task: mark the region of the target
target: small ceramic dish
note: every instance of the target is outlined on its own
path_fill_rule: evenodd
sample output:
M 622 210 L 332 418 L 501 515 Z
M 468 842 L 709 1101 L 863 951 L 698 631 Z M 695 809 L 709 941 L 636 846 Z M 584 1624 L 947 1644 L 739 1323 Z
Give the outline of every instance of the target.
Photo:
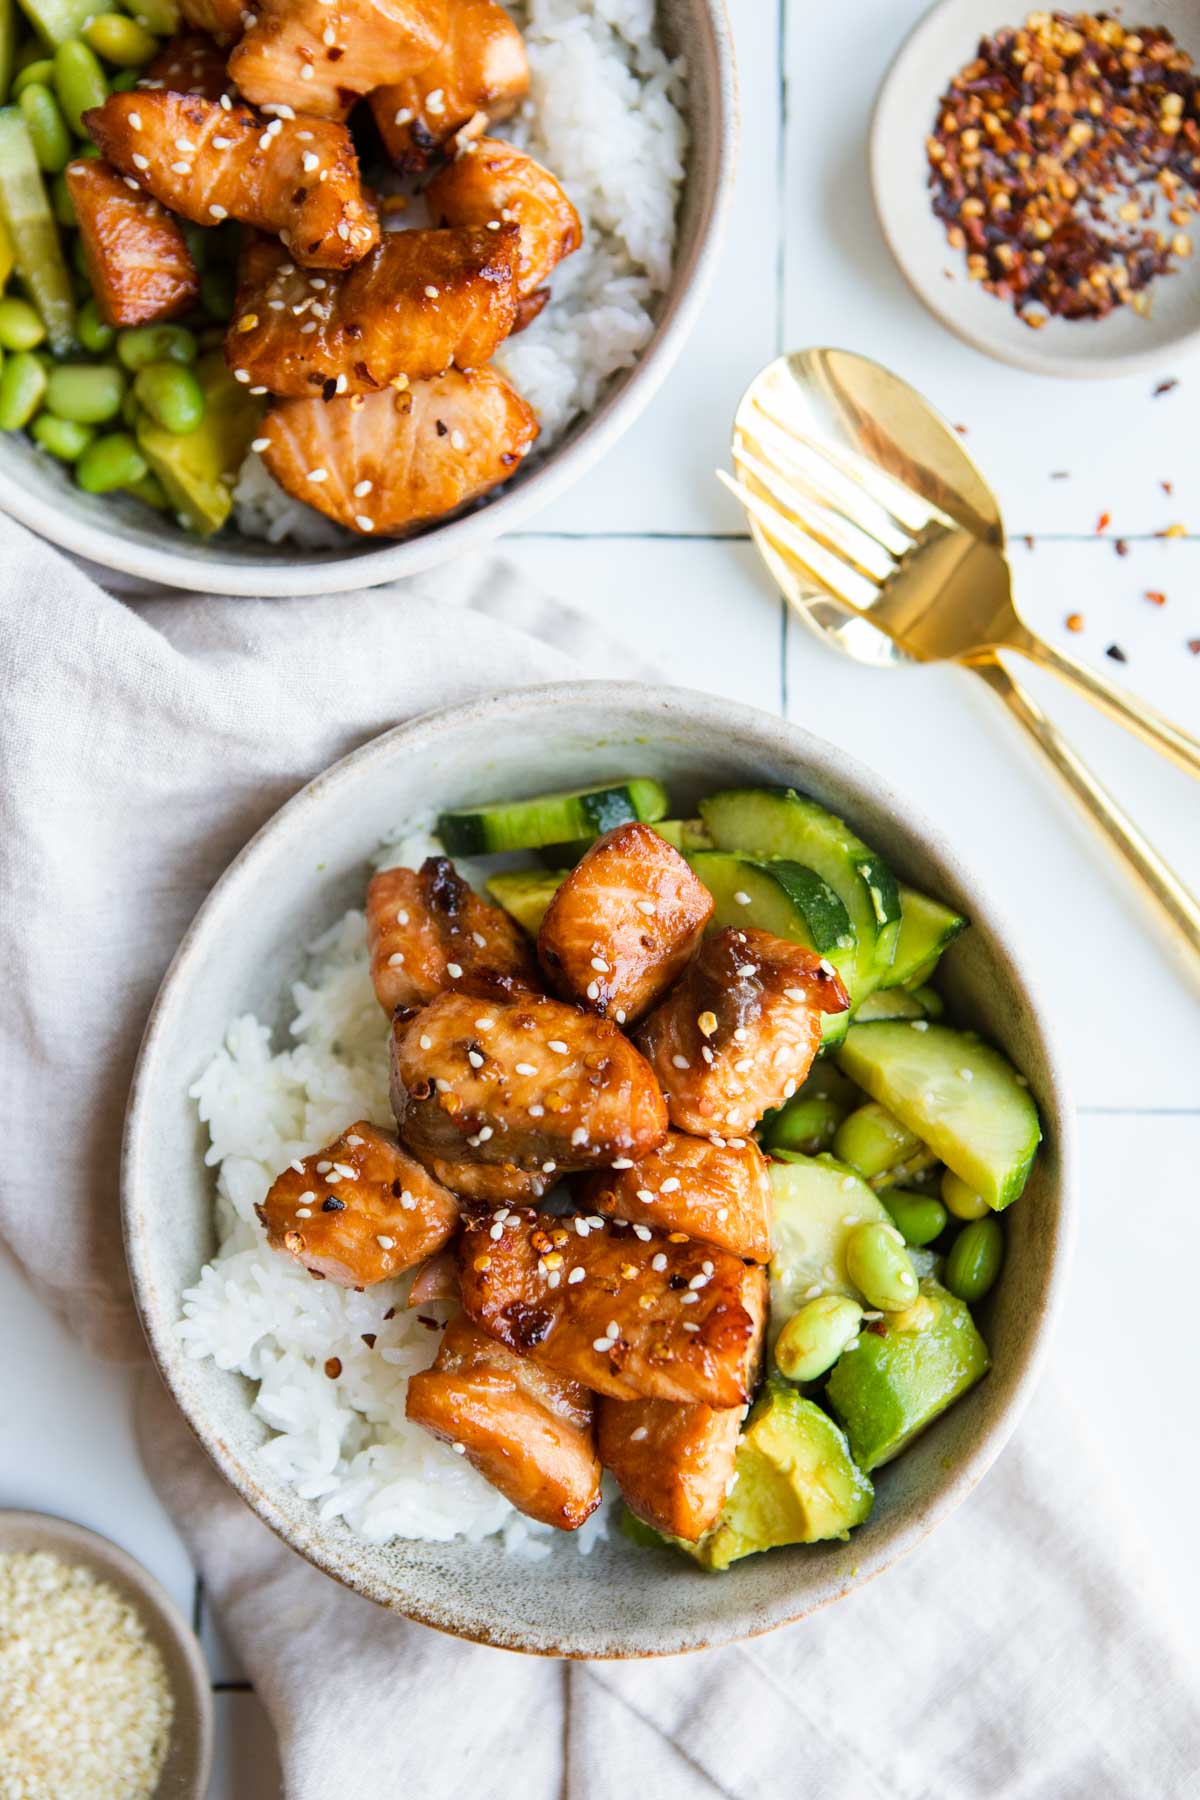
M 1116 377 L 1163 369 L 1166 354 L 1200 339 L 1200 258 L 1175 263 L 1175 272 L 1156 279 L 1147 291 L 1152 305 L 1148 318 L 1123 305 L 1100 321 L 1052 319 L 1036 332 L 1020 320 L 1009 304 L 968 279 L 964 253 L 949 246 L 943 224 L 932 211 L 926 141 L 938 115 L 938 104 L 954 74 L 974 57 L 981 37 L 1023 22 L 1030 7 L 1010 0 L 939 0 L 909 35 L 889 69 L 877 99 L 870 132 L 869 161 L 875 204 L 883 233 L 901 271 L 918 297 L 943 324 L 977 350 L 1029 372 L 1072 378 Z M 1192 0 L 1155 0 L 1155 4 L 1127 9 L 1121 20 L 1128 30 L 1140 20 L 1167 28 L 1180 46 L 1200 64 L 1200 10 Z
M 404 578 L 479 548 L 513 528 L 567 489 L 613 446 L 642 412 L 681 351 L 699 313 L 715 264 L 732 191 L 737 134 L 736 84 L 733 49 L 724 0 L 657 0 L 663 41 L 670 54 L 686 57 L 688 76 L 686 107 L 689 144 L 670 284 L 659 302 L 654 335 L 633 366 L 618 376 L 592 411 L 580 417 L 544 457 L 533 456 L 498 494 L 459 516 L 400 541 L 363 540 L 320 552 L 289 544 L 273 545 L 229 531 L 207 544 L 127 496 L 85 494 L 62 467 L 40 453 L 24 433 L 0 433 L 0 512 L 6 512 L 57 545 L 99 565 L 161 585 L 233 595 L 291 596 L 344 591 Z
M 985 880 L 967 872 L 941 834 L 881 778 L 800 728 L 736 703 L 688 691 L 591 682 L 537 686 L 428 715 L 391 731 L 332 767 L 287 804 L 235 860 L 201 909 L 166 978 L 147 1029 L 131 1093 L 123 1156 L 123 1218 L 134 1291 L 158 1368 L 203 1445 L 250 1506 L 297 1551 L 359 1592 L 432 1626 L 504 1648 L 588 1658 L 668 1654 L 731 1642 L 804 1617 L 879 1573 L 944 1520 L 988 1469 L 1016 1425 L 1044 1356 L 1064 1286 L 1075 1205 L 1074 1125 L 1062 1069 L 1018 958 L 1019 933 L 997 914 Z M 268 1430 L 252 1413 L 249 1383 L 186 1355 L 177 1332 L 182 1295 L 213 1251 L 213 1181 L 203 1159 L 207 1139 L 187 1091 L 223 1040 L 230 1020 L 251 1010 L 283 1039 L 291 983 L 301 972 L 305 945 L 363 898 L 369 854 L 386 835 L 439 809 L 491 797 L 519 797 L 633 773 L 659 776 L 685 811 L 702 793 L 727 784 L 793 783 L 850 820 L 906 880 L 958 907 L 973 923 L 945 954 L 943 987 L 952 1013 L 996 1041 L 1029 1078 L 1046 1134 L 1023 1200 L 1011 1213 L 1005 1274 L 983 1316 L 994 1362 L 988 1377 L 879 1477 L 875 1513 L 850 1539 L 748 1558 L 718 1578 L 675 1558 L 636 1549 L 615 1529 L 585 1557 L 565 1535 L 540 1562 L 507 1555 L 497 1540 L 369 1544 L 298 1497 L 260 1456 Z
M 0 1510 L 0 1553 L 46 1552 L 69 1564 L 80 1565 L 113 1587 L 134 1607 L 148 1635 L 161 1654 L 176 1706 L 170 1744 L 154 1800 L 205 1800 L 211 1770 L 213 1742 L 213 1705 L 208 1671 L 196 1637 L 160 1584 L 126 1552 L 100 1535 L 52 1515 L 20 1510 Z

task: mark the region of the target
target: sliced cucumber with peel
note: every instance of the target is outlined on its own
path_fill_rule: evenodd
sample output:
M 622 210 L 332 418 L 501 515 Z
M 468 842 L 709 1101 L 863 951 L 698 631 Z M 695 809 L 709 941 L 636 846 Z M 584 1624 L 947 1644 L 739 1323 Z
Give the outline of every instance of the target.
M 633 778 L 584 789 L 535 797 L 528 800 L 450 810 L 439 815 L 437 830 L 448 856 L 467 856 L 536 848 L 597 837 L 622 824 L 633 821 L 654 822 L 665 817 L 669 803 L 665 788 L 652 778 Z
M 900 927 L 901 909 L 898 885 L 887 863 L 858 838 L 844 822 L 811 799 L 787 788 L 727 790 L 700 802 L 700 815 L 719 849 L 741 852 L 757 859 L 785 858 L 805 865 L 823 879 L 844 902 L 856 939 L 853 988 L 858 999 L 877 987 L 892 962 Z
M 1019 1197 L 1042 1135 L 1036 1104 L 1005 1057 L 973 1034 L 921 1020 L 853 1023 L 836 1055 L 839 1067 L 874 1099 L 887 1108 L 995 1210 L 1001 1211 Z
M 866 997 L 854 1011 L 854 1022 L 867 1022 L 900 1019 L 908 1020 L 940 1017 L 944 1009 L 941 997 L 931 986 L 913 989 L 885 987 L 876 990 Z
M 565 870 L 530 870 L 501 873 L 488 879 L 486 886 L 489 896 L 531 936 L 536 937 L 543 918 L 558 888 L 569 872 Z
M 656 832 L 675 848 L 683 852 L 713 848 L 712 839 L 700 819 L 664 819 L 653 824 Z
M 62 255 L 61 237 L 23 113 L 16 107 L 0 108 L 0 223 L 11 246 L 15 267 L 46 328 L 48 347 L 55 356 L 67 353 L 74 343 L 75 306 L 71 279 Z
M 893 962 L 879 984 L 883 989 L 905 986 L 914 981 L 919 985 L 928 979 L 947 944 L 967 927 L 968 920 L 941 903 L 900 883 L 901 921 Z
M 785 1323 L 808 1300 L 826 1292 L 862 1299 L 846 1270 L 846 1243 L 857 1224 L 891 1222 L 886 1207 L 857 1173 L 828 1155 L 810 1157 L 786 1152 L 783 1159 L 770 1163 L 773 1210 L 773 1253 L 770 1265 L 770 1335 L 772 1344 Z

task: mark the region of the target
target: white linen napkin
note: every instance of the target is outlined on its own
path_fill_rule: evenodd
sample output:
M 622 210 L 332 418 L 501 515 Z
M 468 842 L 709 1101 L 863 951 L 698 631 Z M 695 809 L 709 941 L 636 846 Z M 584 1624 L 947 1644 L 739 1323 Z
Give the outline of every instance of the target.
M 983 1488 L 904 1565 L 815 1620 L 741 1647 L 655 1663 L 563 1665 L 462 1644 L 386 1613 L 344 1590 L 283 1547 L 221 1481 L 149 1374 L 141 1435 L 151 1473 L 189 1540 L 216 1607 L 277 1727 L 289 1800 L 379 1800 L 427 1791 L 482 1800 L 605 1800 L 819 1796 L 829 1800 L 1193 1800 L 1200 1791 L 1200 1688 L 1152 1578 L 1150 1552 L 1132 1531 L 1065 1403 L 1047 1387 Z M 130 1360 L 142 1353 L 122 1260 L 116 1200 L 123 1101 L 145 1016 L 170 954 L 204 894 L 242 843 L 307 777 L 386 726 L 440 703 L 537 679 L 632 670 L 582 619 L 526 594 L 503 568 L 468 563 L 400 587 L 313 600 L 251 601 L 171 596 L 119 603 L 76 567 L 12 523 L 0 520 L 0 1056 L 0 1234 L 43 1295 L 97 1354 Z

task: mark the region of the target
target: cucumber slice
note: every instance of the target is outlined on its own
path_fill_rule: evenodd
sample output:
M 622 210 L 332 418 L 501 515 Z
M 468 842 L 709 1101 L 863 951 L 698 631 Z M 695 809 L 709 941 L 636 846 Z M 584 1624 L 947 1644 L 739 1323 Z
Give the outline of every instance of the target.
M 845 905 L 856 937 L 855 986 L 859 999 L 876 987 L 891 964 L 900 927 L 901 909 L 898 885 L 886 863 L 836 817 L 814 801 L 788 788 L 728 790 L 700 802 L 700 813 L 718 848 L 761 858 L 783 857 L 805 864 L 830 885 Z
M 653 823 L 665 816 L 670 801 L 661 783 L 649 778 L 634 778 L 591 788 L 535 797 L 524 801 L 450 810 L 439 815 L 437 830 L 448 856 L 467 856 L 567 844 L 576 839 L 593 839 L 630 820 Z
M 784 1160 L 770 1163 L 773 1210 L 773 1254 L 770 1266 L 770 1339 L 772 1346 L 784 1324 L 808 1300 L 826 1292 L 863 1299 L 846 1272 L 845 1246 L 857 1223 L 890 1223 L 890 1214 L 871 1188 L 851 1169 L 826 1154 L 811 1158 L 786 1152 Z
M 0 105 L 7 100 L 12 79 L 16 45 L 17 25 L 14 0 L 0 0 Z M 0 289 L 8 272 L 3 267 L 3 259 L 0 253 Z
M 930 987 L 922 987 L 912 990 L 901 988 L 883 987 L 868 995 L 854 1011 L 854 1021 L 863 1023 L 896 1019 L 910 1020 L 924 1018 L 940 1017 L 945 1007 L 940 995 Z
M 22 9 L 42 40 L 49 46 L 56 47 L 71 38 L 80 36 L 87 21 L 97 10 L 93 0 L 19 0 Z
M 914 980 L 918 986 L 928 979 L 947 944 L 967 927 L 969 921 L 941 903 L 900 883 L 901 921 L 893 962 L 879 984 L 884 988 L 900 987 Z
M 536 937 L 542 920 L 557 889 L 569 871 L 563 870 L 548 871 L 532 870 L 498 874 L 488 879 L 486 889 L 491 898 L 499 905 L 531 936 Z
M 891 1021 L 852 1025 L 836 1056 L 839 1065 L 861 1088 L 886 1107 L 995 1210 L 1002 1210 L 1020 1196 L 1042 1134 L 1036 1104 L 1005 1056 L 973 1035 L 937 1023 Z
M 0 108 L 0 221 L 11 244 L 15 266 L 46 328 L 49 349 L 56 355 L 66 354 L 74 342 L 74 300 L 71 279 L 62 255 L 59 229 L 49 201 L 24 116 L 18 107 Z
M 675 848 L 683 852 L 713 848 L 712 839 L 700 819 L 664 819 L 655 823 L 655 831 Z

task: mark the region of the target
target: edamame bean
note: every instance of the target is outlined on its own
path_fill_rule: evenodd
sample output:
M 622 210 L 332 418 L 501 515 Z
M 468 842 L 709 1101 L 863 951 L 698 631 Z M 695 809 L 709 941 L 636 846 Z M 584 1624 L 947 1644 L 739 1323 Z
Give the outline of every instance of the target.
M 82 118 L 85 111 L 103 104 L 108 96 L 108 85 L 102 68 L 92 49 L 79 38 L 71 38 L 59 45 L 54 54 L 55 85 L 60 103 L 72 130 L 79 136 L 86 136 Z
M 78 226 L 78 220 L 64 173 L 61 172 L 55 176 L 51 185 L 51 197 L 53 210 L 58 224 L 65 229 L 72 229 Z
M 129 484 L 127 491 L 148 505 L 160 511 L 169 510 L 169 500 L 164 488 L 156 475 L 151 470 L 137 482 Z
M 0 370 L 0 430 L 16 430 L 26 426 L 40 405 L 47 389 L 47 374 L 35 352 L 27 351 L 7 355 Z
M 185 328 L 174 325 L 146 325 L 122 330 L 117 339 L 116 347 L 118 359 L 125 368 L 134 373 L 152 363 L 164 361 L 189 364 L 195 360 L 197 353 L 196 338 Z
M 896 1188 L 883 1193 L 879 1196 L 908 1246 L 922 1247 L 934 1241 L 946 1227 L 948 1214 L 945 1207 L 934 1197 Z
M 878 1102 L 871 1101 L 852 1112 L 842 1121 L 833 1140 L 833 1154 L 857 1170 L 868 1180 L 904 1162 L 920 1149 L 920 1140 Z
M 32 82 L 23 88 L 18 103 L 23 116 L 39 167 L 48 174 L 58 174 L 71 158 L 71 136 L 59 104 L 50 88 L 40 83 Z
M 91 354 L 105 354 L 113 345 L 116 335 L 115 329 L 103 320 L 94 297 L 84 302 L 78 313 L 76 323 L 76 334 L 82 347 Z
M 14 351 L 31 350 L 43 341 L 46 335 L 45 328 L 39 314 L 30 303 L 15 296 L 0 298 L 0 348 Z
M 40 56 L 27 63 L 16 76 L 12 84 L 11 98 L 16 101 L 27 86 L 33 84 L 49 86 L 53 83 L 54 66 L 52 59 Z
M 140 69 L 122 69 L 109 82 L 110 93 L 119 93 L 132 91 L 137 85 L 140 73 Z
M 955 1239 L 947 1256 L 943 1276 L 944 1286 L 962 1301 L 972 1304 L 983 1299 L 997 1279 L 1004 1258 L 1004 1231 L 999 1219 L 991 1215 L 971 1221 L 964 1226 Z
M 858 1226 L 850 1234 L 846 1243 L 846 1269 L 851 1281 L 862 1293 L 871 1307 L 888 1312 L 901 1311 L 913 1302 L 918 1292 L 917 1278 L 900 1233 L 894 1226 L 876 1222 Z
M 191 369 L 169 361 L 149 364 L 139 371 L 134 382 L 134 393 L 138 402 L 153 419 L 167 430 L 177 435 L 185 435 L 197 429 L 204 417 L 205 403 L 203 391 Z
M 181 30 L 181 16 L 176 0 L 140 0 L 132 14 L 140 25 L 160 38 L 169 38 Z
M 110 365 L 59 364 L 51 372 L 47 386 L 46 406 L 58 416 L 82 424 L 102 424 L 115 417 L 119 412 L 126 385 L 122 371 Z
M 955 1217 L 965 1222 L 984 1218 L 990 1210 L 986 1201 L 972 1190 L 968 1184 L 947 1168 L 941 1178 L 941 1197 L 948 1211 Z
M 850 1341 L 857 1336 L 863 1317 L 863 1309 L 857 1302 L 843 1295 L 825 1294 L 807 1303 L 785 1323 L 776 1344 L 775 1359 L 779 1371 L 789 1380 L 803 1382 L 816 1380 L 832 1366 Z
M 82 34 L 85 41 L 98 56 L 122 69 L 137 70 L 150 61 L 158 50 L 157 40 L 140 23 L 124 14 L 110 12 L 96 14 L 84 27 Z
M 149 471 L 133 437 L 125 432 L 113 432 L 100 437 L 87 447 L 76 466 L 76 481 L 86 491 L 93 494 L 101 494 L 128 487 L 142 480 Z
M 57 459 L 68 463 L 76 461 L 96 436 L 94 428 L 59 418 L 48 412 L 43 412 L 32 421 L 30 432 L 37 443 Z
M 844 1114 L 842 1107 L 826 1096 L 796 1096 L 770 1121 L 764 1136 L 766 1147 L 772 1151 L 783 1149 L 816 1154 L 829 1148 Z

